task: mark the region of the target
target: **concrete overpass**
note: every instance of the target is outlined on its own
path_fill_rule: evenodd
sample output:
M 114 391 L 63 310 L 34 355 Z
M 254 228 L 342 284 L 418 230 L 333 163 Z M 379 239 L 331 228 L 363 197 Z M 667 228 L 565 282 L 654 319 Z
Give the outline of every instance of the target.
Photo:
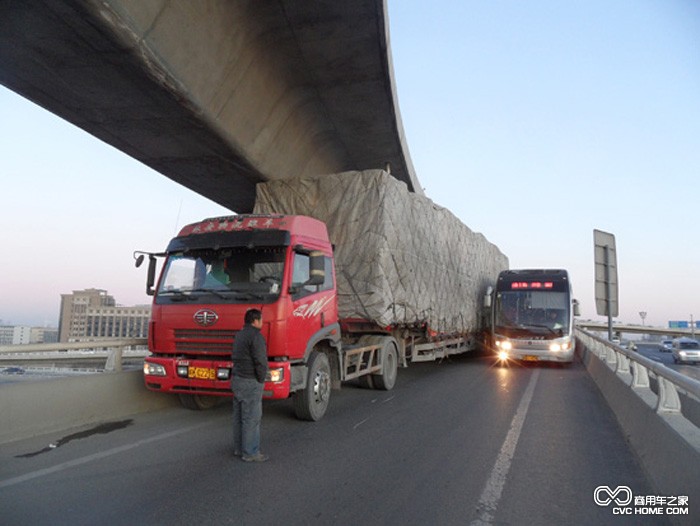
M 397 100 L 390 53 L 386 0 L 361 0 L 300 2 L 291 0 L 256 2 L 240 0 L 199 0 L 195 3 L 169 0 L 26 0 L 0 3 L 0 83 L 181 184 L 239 213 L 252 211 L 255 183 L 267 180 L 390 166 L 392 175 L 405 182 L 411 191 L 421 192 L 406 145 Z

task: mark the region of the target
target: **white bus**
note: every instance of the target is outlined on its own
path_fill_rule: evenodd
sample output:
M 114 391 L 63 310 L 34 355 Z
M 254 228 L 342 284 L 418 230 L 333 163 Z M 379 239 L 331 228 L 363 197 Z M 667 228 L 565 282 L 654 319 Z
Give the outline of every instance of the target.
M 577 301 L 573 298 L 571 285 L 567 271 L 562 269 L 525 269 L 503 271 L 499 274 L 495 291 L 491 290 L 485 301 L 485 306 L 490 308 L 490 330 L 488 345 L 502 362 L 512 360 L 572 363 L 574 355 L 574 316 L 579 315 Z

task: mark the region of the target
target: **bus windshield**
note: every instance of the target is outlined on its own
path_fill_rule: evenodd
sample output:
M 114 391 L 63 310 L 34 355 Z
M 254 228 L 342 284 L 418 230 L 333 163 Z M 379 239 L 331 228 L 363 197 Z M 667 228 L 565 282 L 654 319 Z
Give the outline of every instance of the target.
M 502 331 L 511 332 L 531 332 L 539 334 L 559 336 L 569 333 L 570 318 L 569 313 L 569 295 L 565 292 L 526 290 L 528 291 L 509 291 L 499 292 L 496 297 L 495 328 Z
M 285 249 L 281 248 L 240 248 L 216 250 L 190 250 L 186 252 L 169 254 L 158 291 L 156 301 L 160 303 L 178 302 L 189 300 L 205 301 L 209 303 L 236 303 L 253 301 L 272 302 L 278 298 L 281 290 L 284 269 Z

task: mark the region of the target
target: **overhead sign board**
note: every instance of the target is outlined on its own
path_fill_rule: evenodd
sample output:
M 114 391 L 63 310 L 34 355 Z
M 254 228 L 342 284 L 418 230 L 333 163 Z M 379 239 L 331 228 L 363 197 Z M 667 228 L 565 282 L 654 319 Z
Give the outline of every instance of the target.
M 613 234 L 594 229 L 595 286 L 596 311 L 598 315 L 605 316 L 613 318 L 618 316 L 618 284 L 617 263 L 615 242 L 615 238 Z
M 700 328 L 700 321 L 668 321 L 668 328 L 678 328 L 682 329 L 695 328 Z

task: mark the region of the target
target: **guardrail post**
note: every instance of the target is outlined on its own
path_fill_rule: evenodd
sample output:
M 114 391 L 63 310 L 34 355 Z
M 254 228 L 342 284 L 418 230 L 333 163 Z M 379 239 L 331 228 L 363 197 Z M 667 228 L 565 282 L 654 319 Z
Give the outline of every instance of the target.
M 656 409 L 657 413 L 681 413 L 681 404 L 676 387 L 672 382 L 662 377 L 658 377 L 659 389 L 658 403 Z
M 116 347 L 114 348 L 110 348 L 107 360 L 105 366 L 105 371 L 112 372 L 122 372 L 122 361 L 123 347 Z
M 650 385 L 649 376 L 647 368 L 641 364 L 637 362 L 633 362 L 632 365 L 633 379 L 631 387 L 639 389 L 649 389 Z

